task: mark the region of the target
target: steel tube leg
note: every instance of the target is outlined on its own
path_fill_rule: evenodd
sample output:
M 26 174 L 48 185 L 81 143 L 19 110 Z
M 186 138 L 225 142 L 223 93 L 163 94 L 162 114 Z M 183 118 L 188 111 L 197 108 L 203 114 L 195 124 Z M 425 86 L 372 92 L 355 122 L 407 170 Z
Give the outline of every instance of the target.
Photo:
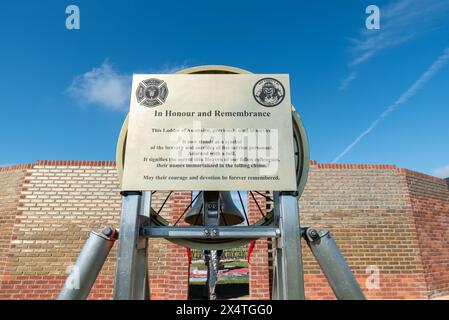
M 139 239 L 137 246 L 136 254 L 135 267 L 135 278 L 133 298 L 135 300 L 146 300 L 146 291 L 149 290 L 149 284 L 147 280 L 148 255 L 147 254 L 148 243 L 148 239 Z
M 279 292 L 278 296 L 280 299 L 293 300 L 302 300 L 305 298 L 304 291 L 304 281 L 302 261 L 302 256 L 300 238 L 300 226 L 299 217 L 298 198 L 296 192 L 275 192 L 275 208 L 281 234 L 277 242 L 276 255 L 277 276 L 274 278 L 277 280 L 276 287 Z
M 277 248 L 274 248 L 275 252 L 273 266 L 273 278 L 272 295 L 272 299 L 275 300 L 281 300 L 285 299 L 283 298 L 282 275 L 281 277 L 282 272 L 280 271 L 282 267 L 282 250 Z M 275 243 L 277 246 L 276 242 Z
M 218 271 L 217 250 L 210 250 L 210 255 L 208 269 L 208 279 L 207 283 L 208 283 L 209 296 L 209 300 L 216 300 L 216 287 L 218 272 Z
M 138 240 L 137 245 L 135 265 L 135 272 L 134 299 L 138 300 L 142 300 L 149 299 L 149 292 L 148 265 L 148 238 L 144 237 L 139 237 Z M 141 202 L 139 220 L 139 227 L 149 227 L 149 223 L 151 203 L 151 192 L 144 191 L 140 200 Z
M 117 237 L 117 230 L 107 227 L 100 232 L 90 231 L 89 237 L 86 241 L 79 255 L 75 264 L 71 269 L 71 273 L 68 277 L 57 299 L 60 300 L 83 300 L 87 299 L 93 285 L 107 258 L 110 251 L 114 244 Z
M 119 300 L 131 300 L 136 299 L 136 263 L 137 249 L 139 238 L 139 217 L 141 210 L 141 192 L 122 192 L 122 206 L 118 250 L 117 255 L 115 281 L 114 295 L 114 299 Z
M 348 300 L 364 300 L 365 297 L 359 285 L 329 231 L 325 230 L 319 232 L 309 227 L 304 235 L 311 250 L 327 279 L 337 299 Z

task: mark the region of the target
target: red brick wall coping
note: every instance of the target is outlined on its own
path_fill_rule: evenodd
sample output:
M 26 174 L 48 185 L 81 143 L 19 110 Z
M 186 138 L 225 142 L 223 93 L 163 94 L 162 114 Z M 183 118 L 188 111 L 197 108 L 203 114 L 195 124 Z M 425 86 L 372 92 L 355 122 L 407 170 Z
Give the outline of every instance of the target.
M 316 164 L 316 166 L 320 169 L 380 169 L 393 170 L 397 170 L 397 168 L 395 165 L 391 165 L 371 164 Z
M 35 164 L 35 165 L 40 166 L 108 166 L 115 167 L 116 163 L 115 161 L 90 161 L 68 160 L 38 160 Z
M 375 164 L 325 164 L 319 163 L 315 160 L 311 160 L 310 163 L 313 166 L 315 166 L 320 169 L 385 169 L 396 170 L 398 169 L 395 165 Z
M 33 167 L 33 164 L 22 164 L 18 165 L 12 165 L 4 167 L 0 167 L 0 172 L 12 171 L 17 170 L 29 169 Z

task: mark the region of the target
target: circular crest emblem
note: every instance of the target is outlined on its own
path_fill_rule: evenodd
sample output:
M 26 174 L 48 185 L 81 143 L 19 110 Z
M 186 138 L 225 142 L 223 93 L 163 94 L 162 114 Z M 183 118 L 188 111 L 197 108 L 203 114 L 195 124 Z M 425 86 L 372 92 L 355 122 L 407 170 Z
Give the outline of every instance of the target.
M 258 81 L 255 85 L 253 89 L 253 93 L 254 97 L 259 104 L 266 107 L 274 107 L 278 105 L 283 101 L 285 94 L 285 90 L 282 84 L 278 80 L 271 78 L 265 78 Z
M 167 85 L 164 81 L 159 79 L 152 78 L 143 81 L 140 83 L 136 91 L 136 95 L 138 103 L 144 106 L 149 107 L 155 107 L 161 105 L 165 102 L 169 92 Z

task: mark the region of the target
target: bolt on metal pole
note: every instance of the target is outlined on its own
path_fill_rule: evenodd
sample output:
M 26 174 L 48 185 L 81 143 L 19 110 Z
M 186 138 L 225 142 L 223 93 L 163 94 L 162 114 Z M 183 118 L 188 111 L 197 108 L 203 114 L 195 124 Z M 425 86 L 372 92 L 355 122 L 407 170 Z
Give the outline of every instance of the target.
M 114 228 L 106 227 L 100 232 L 91 231 L 74 266 L 71 268 L 71 272 L 66 281 L 57 299 L 60 300 L 86 300 L 97 277 L 108 256 L 108 255 L 116 240 L 118 232 Z
M 327 279 L 337 299 L 346 300 L 365 300 L 365 297 L 358 283 L 333 238 L 328 230 L 323 230 L 319 232 L 312 228 L 308 228 L 304 236 L 311 250 Z

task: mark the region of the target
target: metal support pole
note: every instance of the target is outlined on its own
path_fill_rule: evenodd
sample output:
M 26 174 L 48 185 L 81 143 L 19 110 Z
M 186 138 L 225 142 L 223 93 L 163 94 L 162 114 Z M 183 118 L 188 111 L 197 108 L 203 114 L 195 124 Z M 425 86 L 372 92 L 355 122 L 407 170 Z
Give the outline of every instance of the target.
M 277 239 L 276 244 L 275 266 L 276 273 L 274 277 L 276 292 L 275 298 L 289 300 L 301 300 L 305 299 L 304 290 L 304 280 L 302 262 L 302 256 L 300 238 L 300 227 L 298 201 L 298 196 L 297 192 L 274 192 L 275 206 L 275 221 L 278 225 L 281 233 L 280 238 Z
M 151 192 L 145 191 L 142 193 L 139 220 L 139 236 L 137 244 L 137 249 L 135 265 L 135 270 L 136 274 L 135 276 L 136 282 L 134 288 L 135 288 L 134 299 L 138 300 L 142 300 L 149 299 L 150 292 L 148 275 L 148 238 L 141 235 L 141 231 L 142 227 L 149 227 L 150 225 L 149 221 L 150 216 L 151 200 Z
M 281 249 L 277 247 L 277 243 L 278 239 L 274 239 L 275 249 L 274 248 L 273 270 L 273 276 L 272 295 L 272 299 L 275 300 L 283 300 L 283 286 L 281 274 L 282 274 L 281 270 L 282 266 L 282 251 Z
M 327 279 L 337 299 L 346 300 L 364 300 L 365 297 L 359 285 L 339 249 L 336 243 L 327 229 L 319 232 L 315 229 L 309 228 L 305 234 L 306 240 L 311 250 Z
M 110 227 L 105 227 L 100 233 L 93 231 L 90 232 L 89 237 L 86 241 L 80 253 L 74 266 L 72 267 L 71 272 L 66 281 L 57 299 L 60 300 L 83 300 L 87 299 L 93 285 L 117 238 L 117 231 Z
M 217 251 L 215 250 L 210 250 L 210 255 L 207 268 L 208 268 L 207 279 L 208 294 L 209 300 L 216 300 L 216 284 L 218 280 L 218 260 Z
M 221 212 L 220 211 L 220 201 L 219 192 L 215 191 L 208 191 L 202 193 L 204 206 L 203 208 L 204 220 L 204 225 L 208 227 L 217 227 L 219 224 Z M 208 296 L 209 300 L 216 300 L 216 293 L 215 291 L 218 278 L 217 257 L 217 250 L 209 250 L 209 258 L 207 268 L 207 284 Z M 211 231 L 215 234 L 217 234 L 216 230 Z
M 143 203 L 142 198 L 146 199 L 147 197 L 142 197 L 142 192 L 130 191 L 122 192 L 122 210 L 121 214 L 119 244 L 117 258 L 115 281 L 114 299 L 119 300 L 143 300 L 145 297 L 147 272 L 146 261 L 147 242 L 145 238 L 140 236 L 140 226 L 145 223 L 146 217 L 142 216 L 143 208 L 149 207 Z

